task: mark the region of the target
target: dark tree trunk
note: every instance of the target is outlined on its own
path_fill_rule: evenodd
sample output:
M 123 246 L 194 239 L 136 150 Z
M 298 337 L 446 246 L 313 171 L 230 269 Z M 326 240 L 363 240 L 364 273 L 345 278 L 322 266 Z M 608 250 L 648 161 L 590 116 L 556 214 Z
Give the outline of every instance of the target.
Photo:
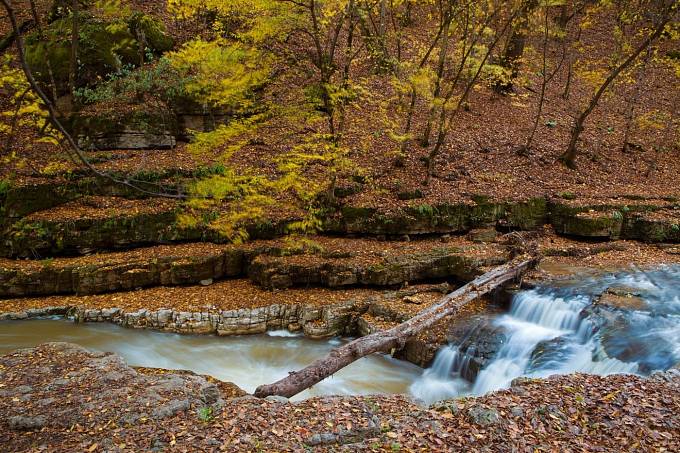
M 510 80 L 506 83 L 500 83 L 496 86 L 497 90 L 504 91 L 509 91 L 512 87 L 512 80 L 517 77 L 519 70 L 519 62 L 523 55 L 525 48 L 530 15 L 538 5 L 538 0 L 525 0 L 520 9 L 516 22 L 513 27 L 502 56 L 501 61 L 503 66 L 511 71 Z
M 518 277 L 525 271 L 536 265 L 539 259 L 532 257 L 514 261 L 505 265 L 499 266 L 444 297 L 439 303 L 428 308 L 409 320 L 391 329 L 366 336 L 334 349 L 325 357 L 317 360 L 299 372 L 290 372 L 288 376 L 272 384 L 262 385 L 255 390 L 254 395 L 260 397 L 275 395 L 291 397 L 314 385 L 360 358 L 376 352 L 388 352 L 402 348 L 408 339 L 431 326 L 441 319 L 455 314 L 468 303 L 505 283 Z
M 578 140 L 584 128 L 585 121 L 595 108 L 603 94 L 618 76 L 623 71 L 654 41 L 660 37 L 667 23 L 671 20 L 673 11 L 671 6 L 665 13 L 662 19 L 655 29 L 653 33 L 646 38 L 626 59 L 611 71 L 607 78 L 598 89 L 586 108 L 581 112 L 575 120 L 572 130 L 569 144 L 566 150 L 558 159 L 569 168 L 575 168 L 575 163 L 578 152 L 577 147 Z
M 72 5 L 72 23 L 71 46 L 69 73 L 69 88 L 70 92 L 73 97 L 75 106 L 75 93 L 77 81 L 78 60 L 77 62 L 78 54 L 79 28 L 79 0 L 73 0 Z

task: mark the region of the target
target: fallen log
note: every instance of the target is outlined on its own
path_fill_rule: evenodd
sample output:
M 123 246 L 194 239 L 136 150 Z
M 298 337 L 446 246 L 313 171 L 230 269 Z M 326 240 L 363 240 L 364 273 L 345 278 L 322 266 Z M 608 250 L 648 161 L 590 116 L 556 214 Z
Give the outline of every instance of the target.
M 360 358 L 376 352 L 388 352 L 403 348 L 407 340 L 442 319 L 455 313 L 468 303 L 505 283 L 518 277 L 524 272 L 537 264 L 539 260 L 536 256 L 528 257 L 524 256 L 495 268 L 447 295 L 436 304 L 424 310 L 409 320 L 390 329 L 359 338 L 332 350 L 326 357 L 319 359 L 300 371 L 290 372 L 288 376 L 274 383 L 262 385 L 255 390 L 254 395 L 261 398 L 272 395 L 291 397 L 305 390 Z

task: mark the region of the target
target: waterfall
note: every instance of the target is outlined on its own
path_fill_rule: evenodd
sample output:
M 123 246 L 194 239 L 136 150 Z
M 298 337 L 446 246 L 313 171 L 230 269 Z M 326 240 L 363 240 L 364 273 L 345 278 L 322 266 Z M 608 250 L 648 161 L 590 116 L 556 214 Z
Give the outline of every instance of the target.
M 436 355 L 432 366 L 424 371 L 422 376 L 411 384 L 409 391 L 415 396 L 423 401 L 428 403 L 444 399 L 453 395 L 459 395 L 469 393 L 471 384 L 461 377 L 465 371 L 469 364 L 470 356 L 460 352 L 458 346 L 450 345 L 439 349 Z
M 553 291 L 530 290 L 520 293 L 514 298 L 509 314 L 501 316 L 496 322 L 508 332 L 508 341 L 502 345 L 493 361 L 479 373 L 473 387 L 473 393 L 481 394 L 498 389 L 508 387 L 513 379 L 522 376 L 544 377 L 553 374 L 581 371 L 598 374 L 606 374 L 637 371 L 637 365 L 633 363 L 626 363 L 607 357 L 597 345 L 590 322 L 580 317 L 581 310 L 589 304 L 590 298 L 581 294 L 566 298 Z M 539 344 L 559 338 L 564 340 L 555 353 L 555 358 L 544 363 L 539 368 L 531 369 L 530 364 L 534 352 Z
M 507 387 L 517 376 L 546 377 L 550 375 L 580 372 L 603 375 L 615 373 L 633 373 L 648 374 L 656 370 L 667 369 L 680 361 L 680 266 L 664 266 L 651 271 L 622 272 L 584 279 L 554 288 L 540 288 L 524 291 L 515 296 L 508 313 L 492 318 L 492 325 L 504 332 L 504 340 L 496 340 L 497 347 L 491 350 L 491 356 L 471 384 L 462 377 L 474 377 L 480 362 L 476 362 L 474 370 L 468 368 L 475 355 L 475 342 L 489 339 L 472 330 L 458 343 L 446 346 L 438 352 L 433 363 L 410 388 L 411 394 L 428 403 L 447 398 L 470 394 L 480 394 Z M 630 288 L 647 304 L 642 308 L 598 308 L 592 304 L 596 297 L 611 287 Z M 604 317 L 596 313 L 605 313 Z

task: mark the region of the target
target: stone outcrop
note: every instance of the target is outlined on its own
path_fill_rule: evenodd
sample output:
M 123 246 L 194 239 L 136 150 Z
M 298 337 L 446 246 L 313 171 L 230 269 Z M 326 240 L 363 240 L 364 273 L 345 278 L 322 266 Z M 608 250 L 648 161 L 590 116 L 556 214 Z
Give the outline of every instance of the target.
M 428 242 L 412 253 L 402 254 L 398 249 L 382 252 L 372 252 L 368 261 L 351 253 L 336 255 L 322 253 L 308 254 L 291 250 L 286 257 L 280 245 L 264 241 L 256 245 L 214 245 L 208 250 L 194 251 L 191 244 L 164 246 L 162 253 L 152 249 L 148 258 L 143 257 L 143 253 L 136 253 L 134 259 L 126 258 L 125 251 L 99 255 L 85 265 L 75 258 L 75 264 L 66 258 L 53 262 L 49 260 L 22 265 L 22 261 L 0 261 L 0 297 L 15 297 L 39 295 L 68 294 L 84 295 L 127 290 L 161 285 L 166 286 L 198 284 L 231 277 L 248 276 L 253 282 L 270 289 L 309 285 L 329 287 L 366 286 L 388 286 L 433 279 L 453 279 L 467 281 L 482 273 L 481 267 L 501 264 L 507 261 L 507 254 L 502 247 L 495 245 L 446 246 L 437 242 Z M 347 245 L 352 246 L 352 240 L 347 240 Z M 206 249 L 209 245 L 197 243 Z
M 248 266 L 248 275 L 251 280 L 266 288 L 284 288 L 301 285 L 319 285 L 331 287 L 337 287 L 358 285 L 385 286 L 430 279 L 453 278 L 467 281 L 482 273 L 481 267 L 501 264 L 507 260 L 507 256 L 499 250 L 497 255 L 487 258 L 475 258 L 475 248 L 440 247 L 435 249 L 407 255 L 387 255 L 376 263 L 364 265 L 341 259 L 337 260 L 307 259 L 301 262 L 291 262 L 283 257 L 259 256 Z
M 549 203 L 550 214 L 549 219 L 555 230 L 559 234 L 577 237 L 611 240 L 620 239 L 632 239 L 647 242 L 680 242 L 680 206 L 677 201 L 669 200 L 643 200 L 617 199 L 615 200 L 583 200 L 579 201 L 553 200 Z
M 121 215 L 117 214 L 111 217 L 81 218 L 69 220 L 38 219 L 26 218 L 14 225 L 4 236 L 0 251 L 2 256 L 17 257 L 54 256 L 68 254 L 82 254 L 95 250 L 102 250 L 154 243 L 166 243 L 172 241 L 200 239 L 201 232 L 193 229 L 176 226 L 176 206 L 166 203 L 166 209 L 157 209 L 151 212 L 135 211 Z
M 181 208 L 179 204 L 169 200 L 154 200 L 153 204 L 142 200 L 131 200 L 115 197 L 86 197 L 49 210 L 36 212 L 11 225 L 2 235 L 0 246 L 0 256 L 16 258 L 32 258 L 48 256 L 81 255 L 99 251 L 187 241 L 208 241 L 216 243 L 228 243 L 228 238 L 205 225 L 183 226 L 177 222 L 177 214 Z M 266 222 L 255 222 L 246 226 L 250 239 L 267 239 L 282 235 L 289 218 L 276 223 Z
M 4 356 L 0 357 L 0 369 L 7 371 L 8 378 L 4 380 L 0 393 L 3 400 L 21 400 L 23 404 L 11 404 L 0 416 L 0 424 L 19 431 L 33 431 L 48 427 L 71 427 L 75 425 L 88 426 L 96 415 L 103 425 L 108 421 L 123 426 L 128 426 L 147 419 L 161 419 L 191 410 L 197 411 L 209 407 L 211 412 L 217 413 L 225 403 L 217 385 L 194 373 L 161 373 L 153 375 L 140 374 L 128 366 L 120 356 L 110 353 L 95 353 L 70 343 L 46 343 L 36 348 L 19 350 Z M 14 380 L 22 368 L 35 364 L 30 375 L 30 386 Z M 81 392 L 79 387 L 85 383 L 91 392 L 86 395 Z M 52 398 L 55 392 L 64 395 L 64 399 Z
M 167 256 L 127 262 L 115 261 L 84 265 L 52 265 L 47 263 L 41 268 L 2 267 L 0 263 L 0 296 L 13 297 L 36 295 L 69 294 L 85 295 L 137 289 L 141 287 L 196 284 L 206 280 L 240 276 L 244 273 L 244 251 L 234 248 L 212 254 L 188 256 Z
M 558 234 L 574 237 L 604 240 L 629 239 L 651 242 L 680 242 L 680 206 L 676 200 L 596 199 L 577 200 L 537 198 L 522 201 L 492 201 L 484 197 L 473 197 L 469 202 L 437 205 L 413 204 L 384 213 L 377 208 L 345 205 L 324 220 L 324 231 L 329 233 L 378 235 L 403 238 L 409 235 L 471 233 L 471 239 L 481 242 L 493 241 L 493 231 L 510 229 L 527 230 L 535 229 L 550 223 Z M 111 195 L 140 196 L 113 188 L 110 184 L 88 184 L 84 182 L 61 185 L 28 186 L 10 190 L 2 207 L 5 212 L 6 231 L 0 249 L 0 256 L 28 257 L 85 253 L 89 251 L 190 240 L 227 241 L 216 232 L 204 227 L 182 229 L 174 222 L 178 206 L 168 206 L 168 210 L 156 210 L 152 213 L 135 212 L 84 219 L 63 219 L 56 215 L 29 216 L 19 220 L 23 216 L 44 209 L 48 210 L 72 200 L 82 193 L 106 193 Z M 251 238 L 270 238 L 283 234 L 288 219 L 275 224 L 261 222 L 247 227 Z M 29 202 L 19 202 L 25 197 Z
M 113 150 L 122 149 L 126 150 L 131 149 L 135 150 L 150 149 L 168 149 L 176 147 L 175 135 L 169 130 L 159 130 L 152 132 L 134 128 L 123 127 L 119 130 L 113 131 L 103 134 L 96 134 L 80 141 L 80 145 L 87 148 L 95 150 Z
M 215 334 L 223 336 L 265 333 L 270 330 L 287 329 L 291 331 L 303 331 L 306 336 L 313 338 L 321 338 L 355 333 L 355 319 L 369 308 L 369 302 L 348 300 L 349 301 L 322 307 L 299 304 L 290 305 L 278 304 L 255 308 L 247 308 L 214 312 L 185 312 L 168 309 L 127 311 L 116 307 L 99 309 L 65 306 L 59 306 L 31 309 L 20 312 L 0 313 L 0 320 L 19 320 L 52 316 L 72 316 L 76 322 L 109 322 L 130 328 L 143 328 L 185 334 Z
M 273 305 L 216 312 L 183 312 L 170 309 L 126 311 L 120 308 L 97 309 L 65 306 L 49 307 L 0 314 L 0 320 L 20 320 L 53 316 L 72 316 L 76 322 L 108 322 L 131 328 L 140 328 L 186 334 L 214 334 L 222 336 L 254 334 L 264 333 L 268 331 L 286 329 L 294 332 L 301 331 L 309 338 L 322 338 L 355 333 L 355 319 L 368 309 L 368 302 L 348 301 L 343 303 L 320 307 L 299 304 L 291 305 Z
M 388 213 L 380 212 L 377 208 L 346 206 L 341 209 L 338 215 L 327 221 L 326 229 L 333 232 L 344 233 L 400 235 L 407 234 L 460 233 L 476 228 L 499 224 L 506 228 L 535 229 L 544 224 L 547 218 L 546 202 L 544 198 L 537 198 L 516 202 L 496 202 L 480 195 L 465 203 L 445 203 L 434 205 L 415 203 Z

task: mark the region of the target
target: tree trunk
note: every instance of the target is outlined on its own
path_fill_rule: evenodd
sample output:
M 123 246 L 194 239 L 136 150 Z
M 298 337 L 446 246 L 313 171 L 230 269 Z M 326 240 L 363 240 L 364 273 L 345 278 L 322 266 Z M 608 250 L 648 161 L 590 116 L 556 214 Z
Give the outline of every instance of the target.
M 537 111 L 535 115 L 533 124 L 524 146 L 518 153 L 521 155 L 529 155 L 535 134 L 537 130 L 541 115 L 543 110 L 548 79 L 547 70 L 547 52 L 549 32 L 548 11 L 546 7 L 544 14 L 544 33 L 542 47 L 542 73 L 541 87 Z
M 78 64 L 77 59 L 78 51 L 79 19 L 79 0 L 73 0 L 72 7 L 72 23 L 71 46 L 69 73 L 69 88 L 75 104 L 75 94 L 77 79 L 77 72 Z
M 513 28 L 507 43 L 501 60 L 504 67 L 511 70 L 510 80 L 505 83 L 499 83 L 495 88 L 500 91 L 508 91 L 512 88 L 513 80 L 517 77 L 519 70 L 519 62 L 522 57 L 525 48 L 530 15 L 538 5 L 538 0 L 525 0 L 520 9 L 515 26 Z
M 432 123 L 436 108 L 436 105 L 441 93 L 442 81 L 446 65 L 448 50 L 450 29 L 452 18 L 452 12 L 449 10 L 444 19 L 444 28 L 441 40 L 440 53 L 437 68 L 437 76 L 433 93 L 433 104 L 428 112 L 427 119 L 422 138 L 421 139 L 421 146 L 425 147 L 429 146 L 429 140 L 432 128 Z
M 408 339 L 430 327 L 438 321 L 459 311 L 466 304 L 507 282 L 516 278 L 537 264 L 538 259 L 534 257 L 525 258 L 497 267 L 444 297 L 439 303 L 424 310 L 409 320 L 389 330 L 375 333 L 358 339 L 334 349 L 325 357 L 317 360 L 299 372 L 290 372 L 288 376 L 272 384 L 260 385 L 253 394 L 259 398 L 274 395 L 291 397 L 310 387 L 364 356 L 377 352 L 388 352 L 402 348 Z
M 565 152 L 557 159 L 570 168 L 575 168 L 575 162 L 577 155 L 577 145 L 580 135 L 584 128 L 584 123 L 587 118 L 595 108 L 603 94 L 618 76 L 625 69 L 654 41 L 660 37 L 666 25 L 673 16 L 672 9 L 669 9 L 655 29 L 653 33 L 646 38 L 628 57 L 628 58 L 612 70 L 607 78 L 599 88 L 589 103 L 585 110 L 582 111 L 576 119 L 573 126 L 569 144 Z

